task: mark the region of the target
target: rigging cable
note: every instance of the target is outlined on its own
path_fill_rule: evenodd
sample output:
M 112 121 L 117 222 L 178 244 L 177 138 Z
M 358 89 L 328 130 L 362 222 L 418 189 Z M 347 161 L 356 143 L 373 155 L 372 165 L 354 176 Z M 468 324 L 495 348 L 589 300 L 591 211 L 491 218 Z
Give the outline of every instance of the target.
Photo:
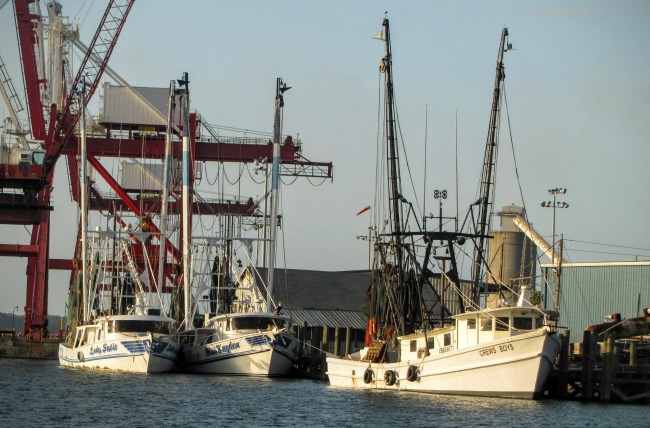
M 377 120 L 376 149 L 375 171 L 374 198 L 374 210 L 373 215 L 375 227 L 379 229 L 380 223 L 380 213 L 383 212 L 382 201 L 381 195 L 382 195 L 381 187 L 382 179 L 384 172 L 384 165 L 381 161 L 383 158 L 383 154 L 384 146 L 382 142 L 385 136 L 385 127 L 381 125 L 383 121 L 382 111 L 382 90 L 383 86 L 382 81 L 382 73 L 380 69 L 378 76 L 378 87 Z
M 280 182 L 285 185 L 291 185 L 297 181 L 298 177 L 299 176 L 295 176 L 291 182 L 290 183 L 288 179 L 286 182 L 282 178 L 282 176 L 279 176 Z M 320 184 L 318 185 L 313 185 L 316 186 L 320 186 Z M 308 180 L 309 182 L 309 178 L 307 176 Z
M 284 294 L 283 298 L 285 303 L 285 306 L 289 306 L 290 301 L 289 300 L 288 280 L 287 275 L 287 269 L 286 246 L 285 233 L 286 225 L 285 223 L 286 219 L 283 214 L 282 219 L 282 225 L 281 229 L 282 243 L 282 252 L 284 268 L 284 277 L 283 288 Z M 283 191 L 279 191 L 279 196 L 281 208 L 280 212 L 284 212 L 283 205 Z
M 521 199 L 524 210 L 524 213 L 526 213 L 526 207 L 524 198 L 520 179 L 518 170 L 516 157 L 514 147 L 514 143 L 512 135 L 512 131 L 506 94 L 505 79 L 502 83 L 503 94 L 503 98 L 505 103 L 507 122 L 508 122 L 508 129 L 509 133 L 512 152 L 515 171 Z
M 235 184 L 238 178 L 233 181 L 231 181 L 228 177 L 228 173 L 227 175 L 225 164 L 223 170 L 223 172 L 222 170 L 224 179 L 228 184 L 233 185 Z M 226 183 L 222 183 L 222 187 L 224 184 Z
M 395 114 L 395 119 L 397 126 L 399 134 L 399 138 L 401 145 L 403 149 L 403 157 L 407 168 L 409 180 L 414 196 L 415 201 L 418 211 L 422 212 L 424 211 L 420 208 L 420 204 L 415 187 L 408 157 L 400 123 L 396 100 L 396 96 L 397 95 L 393 94 L 393 102 Z M 401 176 L 401 170 L 400 172 L 400 178 Z
M 640 248 L 636 247 L 624 246 L 608 244 L 585 241 L 574 240 L 564 239 L 564 241 L 580 243 L 590 244 L 594 245 L 607 246 L 611 247 L 628 249 L 646 251 L 650 251 L 650 249 L 646 248 Z
M 327 177 L 322 178 L 322 181 L 319 183 L 312 182 L 312 178 L 315 179 L 317 179 L 317 177 L 312 177 L 306 176 L 308 183 L 312 185 L 314 187 L 319 187 L 323 185 L 327 180 Z M 289 184 L 293 184 L 297 179 L 297 176 L 296 175 L 296 179 L 292 182 Z
M 208 184 L 208 185 L 213 186 L 217 183 L 219 171 L 217 169 L 216 175 L 215 173 L 215 178 L 213 182 L 210 182 L 208 172 L 207 162 L 203 162 L 205 172 L 206 180 Z

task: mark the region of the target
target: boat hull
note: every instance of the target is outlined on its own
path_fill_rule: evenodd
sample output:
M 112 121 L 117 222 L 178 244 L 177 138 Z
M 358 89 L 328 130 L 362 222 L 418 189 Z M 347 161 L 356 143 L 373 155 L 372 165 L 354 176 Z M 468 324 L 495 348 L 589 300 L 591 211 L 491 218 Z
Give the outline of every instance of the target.
M 226 375 L 275 377 L 288 376 L 299 353 L 299 342 L 293 337 L 287 334 L 281 333 L 264 332 L 244 335 L 237 337 L 224 338 L 223 340 L 215 340 L 203 346 L 194 346 L 183 349 L 179 361 L 179 367 L 181 371 L 193 373 L 208 373 Z
M 550 334 L 544 329 L 488 343 L 425 357 L 421 359 L 391 363 L 371 363 L 340 358 L 327 358 L 328 375 L 331 386 L 365 389 L 389 389 L 431 393 L 533 399 L 538 398 L 542 395 L 545 382 L 553 366 L 562 344 L 556 334 Z M 384 378 L 390 369 L 395 373 L 393 385 L 390 377 Z M 409 374 L 415 371 L 417 375 L 409 378 Z M 366 370 L 372 370 L 372 376 L 366 374 Z
M 140 335 L 142 336 L 118 338 L 81 346 L 73 347 L 66 343 L 60 344 L 58 357 L 60 366 L 89 369 L 100 369 L 138 373 L 159 373 L 171 371 L 175 365 L 178 353 L 178 345 L 175 341 L 162 338 L 152 339 L 150 335 Z

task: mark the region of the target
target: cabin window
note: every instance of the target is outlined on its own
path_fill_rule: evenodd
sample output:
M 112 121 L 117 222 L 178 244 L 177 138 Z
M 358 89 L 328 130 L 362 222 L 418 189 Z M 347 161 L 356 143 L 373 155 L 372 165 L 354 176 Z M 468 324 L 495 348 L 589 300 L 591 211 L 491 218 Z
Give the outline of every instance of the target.
M 532 330 L 533 328 L 533 319 L 529 317 L 514 317 L 513 320 L 513 328 L 519 330 Z
M 37 165 L 41 165 L 44 163 L 45 157 L 45 152 L 41 151 L 37 151 L 32 154 L 33 164 Z
M 472 319 L 468 320 L 467 321 L 467 329 L 476 329 L 476 320 Z
M 184 346 L 187 346 L 193 343 L 194 339 L 194 335 L 182 334 L 184 335 L 180 335 L 180 344 Z
M 205 335 L 200 343 L 200 346 L 205 346 L 212 342 L 212 336 L 210 335 Z
M 415 340 L 411 340 L 410 343 L 410 352 L 416 352 L 417 350 L 417 341 Z
M 78 332 L 76 336 L 75 345 L 73 346 L 77 347 L 80 346 L 82 342 L 83 332 Z
M 433 350 L 435 347 L 435 339 L 434 337 L 431 337 L 427 338 L 427 345 L 429 350 Z
M 497 317 L 495 320 L 495 330 L 498 331 L 508 331 L 509 329 L 509 317 Z
M 482 318 L 481 321 L 481 331 L 491 331 L 492 329 L 492 319 L 490 318 Z
M 147 332 L 167 334 L 171 333 L 172 322 L 156 321 L 130 320 L 118 320 L 116 323 L 116 329 L 120 332 Z
M 450 346 L 451 344 L 451 333 L 448 333 L 444 335 L 444 346 Z
M 262 317 L 246 316 L 248 317 L 234 318 L 231 319 L 232 323 L 232 328 L 236 330 L 266 330 L 274 327 L 283 328 L 283 320 L 275 318 L 267 317 Z

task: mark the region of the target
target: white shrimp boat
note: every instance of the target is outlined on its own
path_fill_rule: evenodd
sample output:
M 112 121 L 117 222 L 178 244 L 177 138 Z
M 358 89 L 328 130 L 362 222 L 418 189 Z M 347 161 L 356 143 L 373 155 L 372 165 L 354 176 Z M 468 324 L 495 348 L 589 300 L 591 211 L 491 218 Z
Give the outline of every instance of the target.
M 213 266 L 208 275 L 205 269 L 193 272 L 185 288 L 188 292 L 186 299 L 187 315 L 196 313 L 196 307 L 190 309 L 189 288 L 198 290 L 193 297 L 198 302 L 208 303 L 207 311 L 203 313 L 202 327 L 195 327 L 194 317 L 185 319 L 186 330 L 180 333 L 180 350 L 178 366 L 181 371 L 230 375 L 276 377 L 288 376 L 299 355 L 299 341 L 289 333 L 289 317 L 281 315 L 281 304 L 276 306 L 273 300 L 273 271 L 275 263 L 275 242 L 279 169 L 281 109 L 284 103 L 282 94 L 289 89 L 277 78 L 273 160 L 271 172 L 271 188 L 270 239 L 261 239 L 266 246 L 268 278 L 265 285 L 254 269 L 232 261 L 240 258 L 252 264 L 252 242 L 260 240 L 242 238 L 240 232 L 229 228 L 226 238 L 193 237 L 192 266 Z M 198 284 L 209 275 L 210 283 Z M 207 299 L 202 297 L 207 292 Z
M 385 195 L 375 200 L 388 202 L 375 208 L 375 226 L 370 229 L 373 255 L 372 278 L 366 302 L 369 318 L 365 348 L 354 354 L 343 357 L 327 356 L 327 375 L 332 386 L 360 389 L 380 389 L 448 394 L 522 398 L 533 399 L 543 395 L 546 380 L 560 350 L 561 342 L 555 331 L 558 316 L 557 312 L 540 310 L 530 303 L 529 284 L 520 284 L 518 291 L 510 290 L 519 295 L 518 305 L 480 309 L 484 245 L 487 235 L 490 192 L 494 180 L 496 136 L 500 88 L 503 77 L 503 56 L 508 29 L 502 31 L 489 136 L 481 181 L 481 198 L 470 207 L 464 225 L 471 224 L 469 232 L 443 231 L 442 203 L 440 209 L 439 230 L 426 230 L 426 216 L 417 223 L 413 218 L 413 206 L 401 188 L 397 117 L 393 98 L 392 59 L 388 19 L 384 19 L 381 37 L 387 49 L 379 70 L 385 73 L 385 127 L 386 145 L 381 152 L 386 156 L 378 175 L 386 168 Z M 472 253 L 472 280 L 462 283 L 456 255 Z M 434 198 L 446 198 L 446 191 L 435 191 Z M 450 302 L 445 290 L 455 293 L 457 300 Z M 474 251 L 461 247 L 471 242 L 475 245 Z M 473 207 L 478 207 L 479 213 L 474 217 Z M 436 249 L 444 254 L 436 256 Z
M 177 363 L 179 370 L 184 372 L 242 376 L 285 377 L 289 375 L 300 353 L 299 341 L 289 332 L 290 320 L 288 316 L 281 314 L 281 305 L 273 312 L 268 312 L 262 289 L 260 275 L 251 267 L 239 267 L 235 264 L 217 262 L 213 266 L 209 284 L 197 284 L 206 276 L 194 272 L 194 288 L 199 289 L 199 295 L 207 295 L 208 299 L 202 302 L 195 298 L 196 303 L 204 303 L 202 318 L 194 317 L 198 326 L 179 333 L 180 349 Z M 195 265 L 209 265 L 205 257 L 213 258 L 216 250 L 217 259 L 226 260 L 232 256 L 227 254 L 227 248 L 240 253 L 242 259 L 251 260 L 250 254 L 244 254 L 252 247 L 250 239 L 231 240 L 231 245 L 225 246 L 217 242 L 194 251 Z M 223 270 L 228 266 L 231 270 L 227 272 Z M 236 282 L 230 279 L 236 276 Z
M 178 353 L 178 342 L 175 336 L 177 324 L 173 318 L 166 316 L 162 310 L 162 299 L 156 309 L 149 304 L 148 288 L 142 281 L 128 245 L 131 241 L 130 232 L 121 233 L 113 230 L 102 231 L 99 227 L 91 234 L 88 230 L 88 180 L 85 123 L 85 109 L 82 108 L 80 157 L 81 161 L 80 190 L 81 237 L 80 242 L 81 256 L 80 273 L 71 285 L 69 292 L 70 300 L 68 307 L 68 328 L 70 332 L 66 341 L 60 344 L 58 356 L 60 365 L 66 367 L 109 370 L 139 373 L 156 373 L 170 371 L 174 368 Z M 128 294 L 116 291 L 127 282 L 135 282 L 139 290 L 132 289 Z M 85 88 L 80 93 L 81 105 L 85 105 Z M 118 300 L 124 304 L 114 305 Z M 76 300 L 78 296 L 82 297 L 80 302 Z
M 174 337 L 176 321 L 168 317 L 157 315 L 137 315 L 124 315 L 104 316 L 96 319 L 90 324 L 78 326 L 75 330 L 75 334 L 72 343 L 61 343 L 59 349 L 59 362 L 61 366 L 92 369 L 103 369 L 128 372 L 149 373 L 169 372 L 173 369 L 177 358 L 178 344 Z
M 545 381 L 553 366 L 561 345 L 560 339 L 549 326 L 557 314 L 550 312 L 543 312 L 536 308 L 519 306 L 515 307 L 496 308 L 470 312 L 454 316 L 455 325 L 448 327 L 398 337 L 398 349 L 390 349 L 390 343 L 382 342 L 378 346 L 367 348 L 347 358 L 327 358 L 329 382 L 333 386 L 372 389 L 386 389 L 447 394 L 488 396 L 533 399 L 542 396 Z M 523 292 L 519 305 L 524 304 L 526 296 Z
M 182 334 L 181 345 L 182 352 L 179 358 L 179 367 L 186 372 L 210 373 L 215 374 L 272 377 L 283 377 L 288 375 L 299 354 L 299 341 L 287 332 L 289 317 L 269 313 L 230 313 L 211 318 L 205 323 L 206 327 L 187 331 Z

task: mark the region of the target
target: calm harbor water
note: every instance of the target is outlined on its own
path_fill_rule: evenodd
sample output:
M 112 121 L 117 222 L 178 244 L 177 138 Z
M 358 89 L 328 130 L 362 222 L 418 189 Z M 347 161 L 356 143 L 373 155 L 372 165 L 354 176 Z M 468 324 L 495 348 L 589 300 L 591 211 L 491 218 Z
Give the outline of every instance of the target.
M 328 427 L 359 426 L 440 427 L 601 426 L 650 427 L 650 408 L 646 405 L 613 405 L 549 400 L 533 401 L 442 396 L 424 394 L 336 389 L 323 382 L 289 379 L 243 378 L 177 374 L 143 375 L 67 369 L 59 367 L 57 361 L 36 361 L 0 358 L 0 427 L 28 426 L 33 427 L 136 427 L 217 426 Z

